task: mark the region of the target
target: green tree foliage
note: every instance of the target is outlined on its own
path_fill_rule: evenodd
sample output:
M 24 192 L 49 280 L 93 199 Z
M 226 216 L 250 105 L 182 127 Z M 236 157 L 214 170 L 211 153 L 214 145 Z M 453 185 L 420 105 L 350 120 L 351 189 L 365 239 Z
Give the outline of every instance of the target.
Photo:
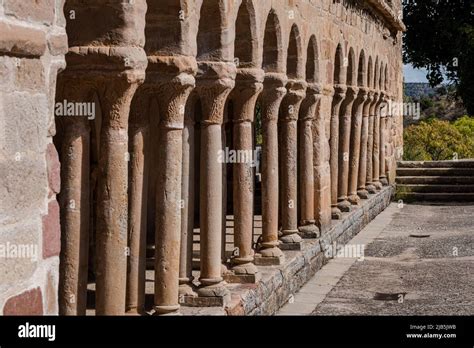
M 432 86 L 436 86 L 444 81 L 443 72 L 447 75 L 447 78 L 453 82 L 470 115 L 474 115 L 474 71 L 474 0 L 404 0 L 404 21 L 407 27 L 404 39 L 404 61 L 411 64 L 416 68 L 428 68 L 428 80 Z
M 474 158 L 474 118 L 465 116 L 452 123 L 434 118 L 423 121 L 416 125 L 412 125 L 406 128 L 404 132 L 404 159 L 416 161 L 447 160 L 469 158 Z

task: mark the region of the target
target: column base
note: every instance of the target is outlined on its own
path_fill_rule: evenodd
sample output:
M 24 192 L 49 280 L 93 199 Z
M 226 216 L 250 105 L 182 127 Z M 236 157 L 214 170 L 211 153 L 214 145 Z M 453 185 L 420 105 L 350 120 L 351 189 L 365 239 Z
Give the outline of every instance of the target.
M 131 308 L 127 310 L 125 314 L 127 316 L 140 316 L 144 314 L 145 312 L 144 310 L 140 310 L 137 308 Z
M 374 185 L 377 191 L 383 190 L 382 189 L 383 187 L 381 182 L 380 181 L 376 181 L 375 183 L 374 181 Z
M 342 213 L 340 209 L 336 206 L 332 206 L 331 209 L 331 216 L 333 220 L 341 220 L 342 218 Z
M 223 282 L 217 284 L 205 286 L 198 288 L 197 293 L 198 297 L 184 297 L 184 305 L 192 307 L 223 307 L 231 300 L 230 292 L 225 286 Z
M 258 253 L 254 257 L 254 261 L 255 265 L 262 266 L 280 265 L 284 263 L 285 258 L 283 253 L 278 246 L 275 246 L 263 249 L 260 249 Z
M 360 198 L 357 194 L 353 194 L 348 197 L 348 200 L 351 204 L 356 206 L 360 204 Z
M 362 199 L 368 199 L 369 192 L 365 189 L 361 189 L 357 191 L 357 195 Z
M 285 262 L 285 258 L 283 254 L 280 256 L 263 256 L 259 254 L 255 254 L 255 264 L 259 266 L 268 266 L 281 265 Z M 282 251 L 279 249 L 278 249 L 278 250 Z
M 377 191 L 375 186 L 373 185 L 375 184 L 369 184 L 366 186 L 366 190 L 370 193 L 368 194 L 375 194 Z
M 382 177 L 381 176 L 380 181 L 383 186 L 388 186 L 389 184 L 387 177 Z
M 174 311 L 176 312 L 164 313 L 166 314 L 160 314 L 154 313 L 154 315 L 165 316 L 183 316 L 183 314 L 178 311 Z
M 224 280 L 229 283 L 251 284 L 255 284 L 261 279 L 261 275 L 258 271 L 257 267 L 252 263 L 248 263 L 246 264 L 242 264 L 234 266 L 231 271 L 227 272 L 224 276 Z
M 282 230 L 282 235 L 280 238 L 281 243 L 280 244 L 280 249 L 283 250 L 301 250 L 302 240 L 298 233 L 300 231 L 296 230 Z
M 310 224 L 300 226 L 298 229 L 299 233 L 298 234 L 304 239 L 310 239 L 319 238 L 320 236 L 319 229 L 314 223 L 310 223 Z
M 154 307 L 154 311 L 155 311 L 154 315 L 159 315 L 170 314 L 178 311 L 180 307 L 180 305 L 178 304 L 176 305 L 155 305 Z
M 178 292 L 180 299 L 183 297 L 197 297 L 197 293 L 194 291 L 194 287 L 187 283 L 185 284 L 180 284 L 179 287 Z M 181 304 L 181 299 L 180 302 Z
M 337 203 L 337 207 L 339 208 L 341 212 L 350 212 L 351 210 L 351 204 L 348 200 L 344 199 Z
M 252 258 L 252 262 L 239 263 L 235 263 L 231 270 L 224 274 L 224 280 L 229 283 L 256 283 L 261 278 L 257 268 L 253 262 L 253 256 Z

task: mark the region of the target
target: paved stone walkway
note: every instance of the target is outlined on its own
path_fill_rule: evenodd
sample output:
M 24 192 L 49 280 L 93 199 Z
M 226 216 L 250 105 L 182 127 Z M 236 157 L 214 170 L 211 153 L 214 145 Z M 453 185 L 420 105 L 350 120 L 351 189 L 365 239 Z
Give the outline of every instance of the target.
M 326 265 L 279 311 L 278 315 L 474 315 L 474 205 L 431 205 L 417 204 L 401 205 L 393 202 L 383 213 L 378 216 L 361 232 L 349 244 L 365 246 L 364 258 L 338 258 L 332 260 Z

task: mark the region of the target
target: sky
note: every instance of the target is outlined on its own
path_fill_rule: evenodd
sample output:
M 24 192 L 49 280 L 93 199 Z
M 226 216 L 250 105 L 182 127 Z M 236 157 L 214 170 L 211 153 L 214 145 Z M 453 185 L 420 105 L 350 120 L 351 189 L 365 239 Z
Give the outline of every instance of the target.
M 427 71 L 424 69 L 415 69 L 410 65 L 404 65 L 404 74 L 405 82 L 408 83 L 422 82 L 426 83 L 429 81 L 426 79 L 426 75 Z

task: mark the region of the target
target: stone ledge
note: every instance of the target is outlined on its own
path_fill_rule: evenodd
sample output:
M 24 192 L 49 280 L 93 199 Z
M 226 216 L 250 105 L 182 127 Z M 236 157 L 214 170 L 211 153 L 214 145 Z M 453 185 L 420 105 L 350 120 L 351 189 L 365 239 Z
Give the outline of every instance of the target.
M 45 32 L 41 30 L 12 23 L 1 21 L 0 24 L 0 31 L 1 35 L 0 40 L 0 53 L 10 55 L 24 57 L 40 57 L 45 53 L 47 45 Z
M 393 9 L 382 0 L 367 0 L 368 3 L 374 8 L 381 13 L 382 17 L 388 21 L 390 25 L 398 31 L 402 31 L 402 32 L 406 31 L 406 27 L 402 20 L 398 15 L 399 14 L 394 13 Z
M 227 286 L 231 293 L 231 300 L 224 309 L 217 309 L 181 307 L 181 313 L 187 315 L 273 315 L 308 281 L 313 277 L 316 273 L 328 260 L 323 251 L 326 245 L 331 245 L 335 242 L 340 245 L 345 244 L 358 233 L 372 220 L 390 204 L 394 191 L 391 185 L 374 195 L 370 195 L 368 200 L 363 200 L 361 206 L 349 213 L 344 213 L 341 221 L 333 221 L 332 227 L 318 239 L 303 240 L 302 251 L 284 251 L 286 262 L 280 266 L 258 266 L 262 279 L 256 284 L 231 284 Z

